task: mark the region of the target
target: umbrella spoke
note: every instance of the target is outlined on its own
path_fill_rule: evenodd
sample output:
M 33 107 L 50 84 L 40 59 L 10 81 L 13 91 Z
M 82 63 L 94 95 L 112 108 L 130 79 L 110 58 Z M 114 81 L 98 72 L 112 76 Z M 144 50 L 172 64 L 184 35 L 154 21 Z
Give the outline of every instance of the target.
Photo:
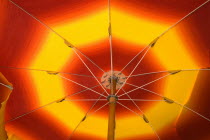
M 196 114 L 201 117 L 210 122 L 210 119 L 204 116 L 190 108 L 185 105 L 182 104 L 175 100 L 171 99 L 170 99 L 159 94 L 153 91 L 143 88 L 140 88 L 151 93 L 158 96 L 163 98 L 165 100 L 161 100 L 159 101 L 164 101 L 170 104 L 175 103 L 178 105 L 179 105 L 188 110 Z M 131 85 L 133 84 L 128 84 Z M 135 86 L 134 84 L 133 86 Z
M 160 138 L 158 134 L 157 133 L 154 128 L 148 120 L 141 109 L 139 107 L 139 110 L 144 114 L 142 115 L 141 115 L 137 113 L 131 109 L 119 102 L 116 102 L 128 110 L 132 112 L 138 116 L 141 116 L 139 117 L 143 118 L 144 121 L 149 124 L 149 125 L 155 134 L 158 138 L 160 140 Z
M 65 99 L 65 101 L 71 101 L 69 102 L 76 101 L 107 101 L 107 99 L 99 99 L 101 100 L 95 99 L 75 99 L 69 100 Z
M 143 115 L 144 113 L 135 102 L 136 100 L 133 99 L 129 96 L 131 95 L 126 94 L 129 98 L 138 109 Z M 148 122 L 148 123 L 152 129 L 155 134 L 158 138 L 160 140 L 160 137 L 159 136 L 150 122 Z M 122 90 L 126 93 L 126 92 L 122 87 Z M 144 114 L 144 116 L 145 116 L 145 115 Z
M 81 93 L 90 89 L 86 89 L 72 94 L 70 94 L 60 99 L 58 99 L 54 101 L 51 102 L 39 107 L 28 112 L 14 118 L 6 122 L 7 123 L 11 122 L 23 117 L 32 113 L 41 109 L 50 105 L 54 103 L 59 103 L 64 101 L 65 99 L 65 98 L 76 95 L 76 94 Z M 100 85 L 97 85 L 90 88 L 94 88 Z
M 129 75 L 126 79 L 125 81 L 116 93 L 115 95 L 117 95 L 122 88 L 130 77 L 139 65 L 142 61 L 143 59 L 146 55 L 151 47 L 150 45 L 149 47 L 144 54 L 137 64 Z
M 23 68 L 15 67 L 1 66 L 0 67 L 0 68 L 13 69 L 21 70 L 36 71 L 41 71 L 45 72 L 59 74 L 57 73 L 66 74 L 78 76 L 89 77 L 95 78 L 93 76 L 89 75 L 78 74 L 65 72 L 60 72 L 47 70 L 37 69 Z M 99 76 L 98 78 L 100 78 Z
M 204 116 L 190 108 L 185 105 L 182 104 L 176 101 L 173 103 L 175 103 L 188 110 L 196 114 L 201 117 L 210 122 L 210 119 Z
M 11 0 L 9 0 L 10 2 L 18 8 L 20 9 L 34 19 L 44 26 L 51 31 L 64 40 L 66 39 L 57 32 L 50 27 L 46 24 L 40 20 L 36 17 L 34 16 L 30 13 L 24 9 L 16 3 Z
M 60 77 L 66 80 L 76 84 L 85 88 L 86 89 L 91 90 L 89 91 L 93 91 L 93 92 L 105 97 L 106 99 L 106 96 L 92 89 L 85 86 L 74 81 L 70 79 L 60 75 L 57 75 Z
M 95 87 L 99 87 L 101 85 L 98 85 L 94 86 L 90 88 L 77 92 L 73 94 L 68 95 L 63 98 L 65 98 L 76 95 L 83 92 L 87 91 L 87 90 L 95 88 Z
M 124 95 L 134 91 L 143 87 L 150 84 L 162 79 L 170 75 L 175 74 L 178 72 L 173 72 L 175 73 L 170 73 L 161 77 L 156 79 L 141 86 L 138 86 L 138 87 L 123 94 L 117 97 L 125 96 Z
M 149 47 L 147 46 L 144 48 L 136 55 L 122 68 L 120 72 L 122 72 L 131 62 L 135 59 L 147 48 Z
M 6 123 L 12 122 L 18 119 L 28 115 L 39 110 L 48 106 L 54 103 L 58 102 L 58 100 L 56 100 L 54 101 L 49 103 L 45 105 L 39 107 L 28 112 L 14 118 L 10 120 L 5 122 Z
M 126 106 L 119 102 L 117 102 L 117 103 L 128 110 L 132 112 L 138 116 L 142 117 L 143 119 L 143 116 L 134 111 Z
M 11 90 L 13 90 L 13 87 L 12 86 L 1 83 L 0 84 L 1 85 Z
M 99 69 L 103 72 L 105 73 L 105 71 L 92 60 L 86 55 L 82 52 L 80 52 L 82 51 L 75 47 L 72 48 L 75 49 L 87 59 Z
M 73 49 L 75 53 L 78 57 L 88 70 L 93 76 L 98 83 L 99 83 L 102 88 L 106 93 L 108 96 L 109 94 L 108 93 L 101 83 L 94 74 L 84 61 L 76 51 L 76 50 Z
M 108 19 L 109 25 L 108 30 L 109 36 L 109 40 L 110 54 L 110 61 L 111 73 L 111 77 L 115 76 L 113 74 L 113 54 L 112 39 L 112 29 L 111 14 L 111 2 L 112 1 L 108 0 Z M 112 86 L 113 82 L 111 79 L 111 84 Z
M 110 57 L 111 71 L 111 76 L 113 76 L 113 54 L 112 39 L 112 29 L 111 14 L 111 4 L 110 0 L 108 0 L 108 16 L 109 28 L 108 26 L 109 39 L 110 53 Z
M 144 102 L 147 101 L 145 102 L 149 101 L 147 102 L 158 101 L 165 101 L 163 100 L 154 100 L 140 99 L 117 99 L 120 101 L 137 101 Z M 126 95 L 128 95 L 127 93 Z
M 203 4 L 202 4 L 186 15 L 174 24 L 171 26 L 160 35 L 158 36 L 159 38 L 163 36 L 165 34 L 171 29 L 173 28 L 185 19 L 191 15 L 202 7 L 207 4 L 210 0 L 205 1 Z
M 97 109 L 92 113 L 88 116 L 90 116 L 97 112 L 103 108 L 110 103 L 108 102 L 106 103 Z
M 102 96 L 100 96 L 93 104 L 85 114 L 85 115 L 77 125 L 74 129 L 70 135 L 68 139 L 71 139 L 73 135 L 76 131 L 82 122 L 84 122 L 88 116 L 92 115 L 88 113 L 94 108 L 94 107 L 98 102 Z M 96 112 L 101 109 L 109 103 L 105 103 L 107 104 L 102 105 L 99 109 L 95 110 L 92 114 Z
M 158 140 L 160 140 L 160 137 L 156 131 L 151 123 L 148 123 L 151 128 L 156 136 L 157 136 Z
M 158 96 L 163 97 L 158 94 L 154 92 L 149 90 L 142 87 L 140 87 L 136 85 L 128 83 L 125 84 L 130 85 L 144 90 L 152 93 Z
M 126 94 L 128 97 L 133 103 L 141 113 L 143 113 L 139 107 L 135 102 L 130 96 L 131 95 Z M 123 92 L 126 93 L 126 92 L 122 87 Z M 120 100 L 120 99 L 119 98 L 119 100 Z
M 134 77 L 146 75 L 154 74 L 165 73 L 169 73 L 173 71 L 177 71 L 175 70 L 169 70 L 167 71 L 159 71 L 155 72 L 143 73 L 129 76 L 132 77 Z M 202 69 L 182 69 L 179 71 L 210 71 L 210 68 L 204 68 Z M 127 76 L 126 75 L 126 77 L 127 77 Z

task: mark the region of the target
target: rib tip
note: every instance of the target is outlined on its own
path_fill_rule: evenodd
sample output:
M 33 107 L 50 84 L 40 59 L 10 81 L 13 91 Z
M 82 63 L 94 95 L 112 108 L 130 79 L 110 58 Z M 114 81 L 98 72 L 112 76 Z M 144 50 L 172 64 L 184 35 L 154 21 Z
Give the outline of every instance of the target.
M 14 86 L 9 85 L 6 85 L 4 86 L 11 90 L 15 89 L 12 87 Z
M 60 99 L 56 102 L 59 103 L 60 103 L 64 101 L 66 99 L 64 98 Z
M 174 103 L 174 101 L 166 97 L 163 97 L 164 101 L 170 104 Z
M 159 38 L 160 37 L 155 38 L 149 45 L 150 47 L 154 47 L 157 42 Z
M 82 120 L 82 122 L 86 120 L 86 115 Z
M 143 120 L 147 123 L 149 123 L 149 121 L 145 115 L 143 115 Z
M 73 45 L 65 39 L 64 38 L 64 42 L 68 47 L 73 48 Z
M 183 70 L 172 70 L 174 71 L 169 71 L 169 73 L 173 75 L 174 74 L 176 74 L 182 71 Z
M 64 98 L 60 99 L 56 102 L 58 103 L 62 102 L 66 99 Z
M 51 75 L 55 75 L 59 74 L 59 72 L 47 71 L 47 73 Z

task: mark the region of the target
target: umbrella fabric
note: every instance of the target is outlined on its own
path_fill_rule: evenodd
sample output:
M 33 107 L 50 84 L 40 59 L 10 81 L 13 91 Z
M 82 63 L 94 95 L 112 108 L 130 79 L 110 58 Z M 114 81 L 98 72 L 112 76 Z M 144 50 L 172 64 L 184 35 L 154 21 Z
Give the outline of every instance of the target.
M 66 0 L 58 1 L 54 0 L 36 1 L 17 0 L 12 1 L 1 0 L 0 9 L 0 39 L 1 45 L 0 60 L 0 70 L 7 79 L 13 84 L 14 88 L 7 103 L 5 117 L 6 122 L 5 126 L 10 140 L 58 140 L 75 139 L 103 140 L 107 138 L 108 120 L 108 106 L 106 98 L 110 90 L 105 87 L 101 88 L 99 83 L 103 74 L 111 70 L 110 61 L 113 61 L 113 70 L 122 72 L 128 79 L 123 87 L 117 94 L 119 99 L 116 108 L 116 132 L 115 136 L 117 140 L 162 139 L 198 139 L 205 140 L 210 139 L 209 133 L 210 127 L 210 115 L 208 110 L 209 102 L 209 83 L 210 51 L 209 47 L 210 41 L 208 37 L 210 20 L 210 3 L 207 3 L 184 19 L 171 29 L 170 27 L 206 1 L 202 0 L 196 1 L 191 0 L 183 1 L 164 1 L 111 0 L 111 21 L 109 18 L 108 1 L 102 0 L 89 1 Z M 110 33 L 112 38 L 112 60 L 110 55 Z M 129 63 L 139 52 L 141 52 L 133 61 Z M 149 43 L 152 48 L 145 48 Z M 70 43 L 78 49 L 71 48 Z M 110 21 L 112 28 L 108 30 Z

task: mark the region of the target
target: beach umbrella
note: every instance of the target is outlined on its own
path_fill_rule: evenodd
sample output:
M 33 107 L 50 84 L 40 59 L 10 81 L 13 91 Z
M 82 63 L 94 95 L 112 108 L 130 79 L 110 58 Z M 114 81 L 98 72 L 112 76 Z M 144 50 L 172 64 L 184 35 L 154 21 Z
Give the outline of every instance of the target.
M 59 1 L 51 0 L 42 1 L 10 0 L 1 0 L 0 40 L 1 44 L 0 66 L 1 76 L 0 87 L 3 93 L 1 97 L 0 119 L 1 139 L 22 140 L 71 140 L 101 140 L 105 139 L 112 140 L 167 139 L 193 139 L 206 140 L 210 139 L 209 131 L 210 127 L 209 96 L 210 58 L 209 39 L 210 27 L 210 5 L 209 0 L 166 1 L 120 0 L 101 0 L 89 1 L 63 0 Z

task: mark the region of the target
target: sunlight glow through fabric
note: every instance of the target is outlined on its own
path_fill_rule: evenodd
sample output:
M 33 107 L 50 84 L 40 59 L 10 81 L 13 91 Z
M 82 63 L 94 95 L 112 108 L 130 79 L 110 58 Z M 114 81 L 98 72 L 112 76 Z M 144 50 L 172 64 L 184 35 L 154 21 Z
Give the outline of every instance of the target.
M 25 60 L 20 63 L 0 64 L 0 69 L 7 79 L 15 86 L 8 103 L 6 110 L 6 118 L 5 127 L 10 140 L 18 140 L 71 139 L 82 139 L 99 140 L 107 139 L 108 132 L 108 140 L 149 139 L 168 139 L 188 138 L 191 136 L 181 136 L 183 131 L 179 129 L 180 124 L 180 120 L 191 117 L 186 111 L 190 112 L 204 122 L 205 126 L 205 130 L 210 130 L 210 119 L 206 112 L 193 109 L 200 104 L 190 103 L 193 97 L 198 97 L 193 93 L 201 94 L 203 90 L 197 90 L 197 84 L 200 78 L 204 78 L 209 76 L 209 62 L 204 64 L 205 55 L 201 56 L 198 51 L 191 53 L 191 50 L 195 50 L 199 47 L 188 42 L 190 36 L 186 36 L 183 29 L 187 23 L 193 21 L 196 15 L 202 14 L 202 9 L 209 8 L 209 0 L 203 2 L 195 7 L 183 17 L 173 24 L 165 22 L 159 22 L 142 15 L 138 16 L 129 10 L 125 10 L 116 2 L 108 0 L 108 4 L 102 1 L 95 2 L 96 7 L 91 8 L 94 12 L 82 14 L 78 11 L 78 18 L 65 18 L 65 20 L 58 20 L 71 15 L 66 14 L 62 17 L 56 18 L 50 17 L 48 20 L 38 14 L 32 12 L 38 10 L 29 7 L 37 2 L 13 1 L 9 0 L 7 4 L 14 10 L 31 20 L 29 25 L 33 24 L 38 27 L 31 29 L 32 36 L 28 43 L 23 44 L 30 51 L 26 52 L 29 59 L 24 59 L 23 55 L 18 54 L 17 60 Z M 114 104 L 115 109 L 113 129 L 110 129 L 110 104 Z M 199 86 L 208 89 L 205 85 L 209 82 L 206 80 Z M 203 139 L 209 138 L 209 135 L 203 131 Z M 108 129 L 114 132 L 114 136 L 109 136 Z M 19 75 L 21 79 L 15 81 L 15 75 Z M 8 49 L 11 54 L 16 53 L 12 49 Z M 107 5 L 96 8 L 97 4 L 102 5 L 107 4 Z M 16 105 L 20 101 L 19 110 Z M 116 84 L 115 90 L 113 90 L 114 84 Z M 75 5 L 80 5 L 76 1 Z M 208 47 L 206 52 L 210 52 Z M 209 93 L 209 89 L 204 91 Z M 200 42 L 195 39 L 194 42 Z M 17 18 L 14 21 L 18 22 Z

